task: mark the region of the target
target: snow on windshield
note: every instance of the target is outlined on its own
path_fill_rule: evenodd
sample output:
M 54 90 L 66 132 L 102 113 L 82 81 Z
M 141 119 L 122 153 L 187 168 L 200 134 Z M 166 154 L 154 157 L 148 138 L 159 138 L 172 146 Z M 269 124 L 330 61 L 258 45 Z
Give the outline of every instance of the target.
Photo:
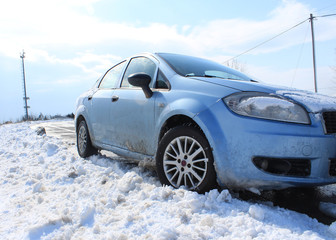
M 204 195 L 182 189 L 174 189 L 170 187 L 162 187 L 154 173 L 134 165 L 128 165 L 102 155 L 94 156 L 86 160 L 79 157 L 75 151 L 76 146 L 63 142 L 59 139 L 45 135 L 39 137 L 28 123 L 0 125 L 0 184 L 0 222 L 0 239 L 7 239 L 253 239 L 336 239 L 336 222 L 329 226 L 320 223 L 306 215 L 287 210 L 267 204 L 250 203 L 233 198 L 227 190 L 220 191 L 214 190 Z
M 305 105 L 308 109 L 310 111 L 315 113 L 325 111 L 335 111 L 336 109 L 336 98 L 334 97 L 324 95 L 302 90 L 282 90 L 275 92 L 278 94 L 286 97 Z

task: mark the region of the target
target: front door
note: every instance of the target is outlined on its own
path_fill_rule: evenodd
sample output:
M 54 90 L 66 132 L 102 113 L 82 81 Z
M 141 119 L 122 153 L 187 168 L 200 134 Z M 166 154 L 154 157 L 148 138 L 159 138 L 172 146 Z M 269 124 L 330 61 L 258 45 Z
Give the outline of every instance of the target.
M 120 88 L 115 89 L 113 96 L 115 100 L 111 105 L 109 119 L 110 117 L 110 131 L 109 142 L 114 146 L 119 147 L 130 151 L 148 155 L 154 155 L 155 146 L 154 145 L 154 112 L 155 94 L 150 98 L 147 99 L 142 89 L 133 86 L 128 83 L 128 76 L 134 73 L 146 73 L 151 76 L 153 82 L 155 78 L 157 70 L 157 66 L 151 59 L 144 57 L 139 57 L 131 59 L 123 77 Z

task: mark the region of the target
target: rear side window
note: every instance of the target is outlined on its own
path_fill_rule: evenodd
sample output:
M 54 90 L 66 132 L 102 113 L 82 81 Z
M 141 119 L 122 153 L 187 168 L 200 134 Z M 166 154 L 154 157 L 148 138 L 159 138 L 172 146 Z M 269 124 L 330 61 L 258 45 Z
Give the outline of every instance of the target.
M 116 87 L 118 83 L 123 69 L 126 62 L 126 61 L 123 62 L 113 67 L 109 70 L 108 71 L 103 78 L 102 82 L 100 84 L 99 88 L 116 88 Z
M 132 58 L 125 72 L 122 82 L 121 87 L 134 87 L 128 83 L 128 76 L 134 73 L 145 73 L 151 76 L 152 81 L 153 81 L 156 69 L 156 64 L 152 61 L 149 59 L 145 57 Z

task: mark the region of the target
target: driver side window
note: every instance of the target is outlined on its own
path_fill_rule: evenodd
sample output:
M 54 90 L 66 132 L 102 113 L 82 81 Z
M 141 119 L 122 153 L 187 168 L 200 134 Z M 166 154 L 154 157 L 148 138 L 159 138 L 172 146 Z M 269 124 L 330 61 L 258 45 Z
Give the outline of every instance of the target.
M 125 72 L 122 82 L 121 87 L 123 87 L 132 88 L 133 86 L 128 82 L 128 78 L 131 74 L 136 73 L 145 73 L 149 75 L 153 81 L 156 69 L 156 64 L 152 61 L 149 59 L 145 57 L 138 57 L 131 59 L 131 60 Z

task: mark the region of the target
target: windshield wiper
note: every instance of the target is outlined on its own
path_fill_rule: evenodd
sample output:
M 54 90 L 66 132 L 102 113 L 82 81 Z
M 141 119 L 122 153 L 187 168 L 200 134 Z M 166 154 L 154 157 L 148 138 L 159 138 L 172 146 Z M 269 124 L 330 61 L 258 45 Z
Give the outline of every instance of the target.
M 232 78 L 228 78 L 230 77 L 224 79 L 233 80 L 240 80 L 242 79 Z
M 210 75 L 205 74 L 203 75 L 198 75 L 190 74 L 186 74 L 185 77 L 199 77 L 214 78 L 221 78 L 221 77 Z
M 219 78 L 229 80 L 242 80 L 240 79 L 227 77 L 223 77 L 211 75 L 206 74 L 202 75 L 196 75 L 190 74 L 186 74 L 185 77 L 199 77 L 214 78 Z

